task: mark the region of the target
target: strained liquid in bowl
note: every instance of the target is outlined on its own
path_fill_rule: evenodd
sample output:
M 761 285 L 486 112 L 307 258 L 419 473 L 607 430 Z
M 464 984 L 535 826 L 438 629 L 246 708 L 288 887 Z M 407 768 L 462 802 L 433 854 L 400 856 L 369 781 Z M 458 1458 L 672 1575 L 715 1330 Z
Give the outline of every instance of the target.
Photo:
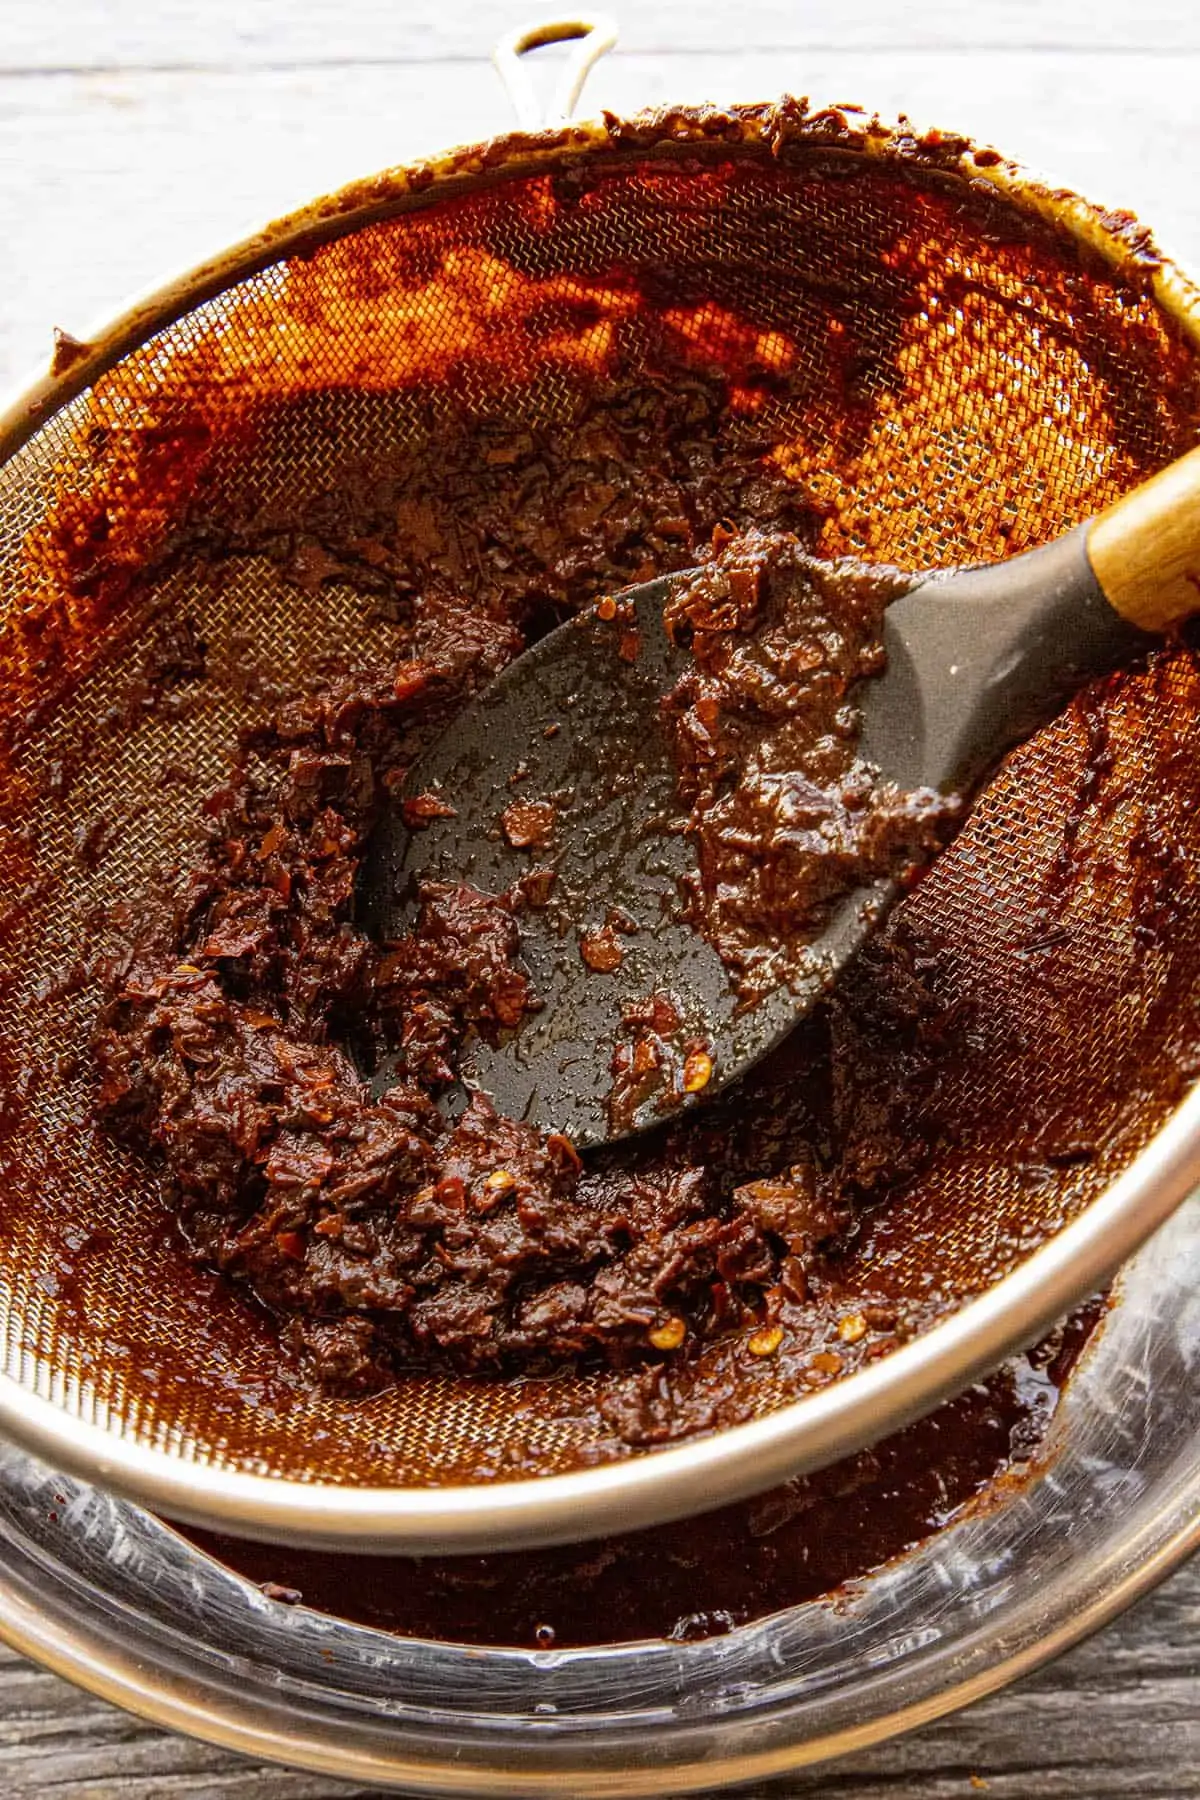
M 625 583 L 693 564 L 716 528 L 785 530 L 818 552 L 919 567 L 995 558 L 1060 535 L 1189 445 L 1199 403 L 1193 347 L 1152 297 L 1150 256 L 1115 267 L 1024 209 L 914 153 L 870 157 L 785 130 L 771 147 L 729 126 L 726 142 L 678 146 L 653 132 L 390 215 L 246 277 L 124 357 L 0 471 L 6 622 L 5 846 L 15 899 L 5 920 L 7 1365 L 84 1417 L 212 1466 L 355 1484 L 474 1482 L 595 1463 L 764 1413 L 884 1355 L 1007 1272 L 1104 1189 L 1164 1120 L 1192 1074 L 1197 669 L 1185 644 L 1094 687 L 1006 763 L 958 839 L 829 1001 L 744 1087 L 662 1134 L 581 1163 L 569 1142 L 475 1108 L 447 1128 L 432 1103 L 468 1031 L 511 1025 L 524 1000 L 513 914 L 451 888 L 430 904 L 420 957 L 373 944 L 354 918 L 356 863 L 388 787 L 465 697 L 557 619 Z M 401 1088 L 373 1101 L 360 1081 L 365 1019 L 405 1052 Z
M 206 1531 L 186 1531 L 193 1542 L 283 1606 L 301 1606 L 417 1640 L 533 1648 L 564 1648 L 659 1639 L 687 1642 L 720 1635 L 804 1602 L 839 1593 L 850 1602 L 862 1583 L 946 1528 L 1004 1503 L 1044 1471 L 1060 1440 L 1059 1400 L 1105 1314 L 1101 1303 L 1083 1307 L 1037 1346 L 925 1417 L 866 1451 L 718 1512 L 581 1545 L 469 1556 L 367 1556 L 260 1543 Z

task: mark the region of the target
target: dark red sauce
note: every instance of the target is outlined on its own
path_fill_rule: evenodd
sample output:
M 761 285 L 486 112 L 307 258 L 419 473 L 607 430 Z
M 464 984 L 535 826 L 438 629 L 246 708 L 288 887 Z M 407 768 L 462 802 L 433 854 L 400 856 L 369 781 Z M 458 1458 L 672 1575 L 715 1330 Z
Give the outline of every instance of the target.
M 692 665 L 665 700 L 698 869 L 688 882 L 691 918 L 717 948 L 743 1000 L 752 1001 L 802 970 L 808 944 L 836 900 L 883 877 L 898 877 L 936 848 L 961 808 L 934 791 L 905 794 L 879 778 L 856 752 L 861 723 L 856 685 L 884 673 L 883 609 L 906 586 L 904 577 L 862 565 L 815 563 L 788 536 L 751 532 L 740 538 L 718 528 L 709 560 L 671 596 L 664 617 L 673 640 L 691 650 Z
M 194 1542 L 286 1604 L 301 1603 L 359 1623 L 413 1637 L 532 1648 L 565 1647 L 653 1638 L 688 1639 L 712 1635 L 837 1590 L 898 1557 L 990 1492 L 999 1476 L 1014 1482 L 1027 1474 L 1066 1381 L 1101 1309 L 1093 1305 L 1034 1350 L 917 1423 L 859 1455 L 740 1504 L 668 1526 L 586 1544 L 525 1553 L 418 1558 L 326 1553 L 263 1545 L 188 1528 Z
M 162 1162 L 172 1205 L 197 1255 L 243 1285 L 280 1320 L 281 1342 L 324 1387 L 365 1392 L 414 1367 L 512 1373 L 603 1361 L 634 1372 L 605 1399 L 605 1418 L 621 1443 L 654 1443 L 752 1409 L 757 1366 L 819 1386 L 927 1323 L 930 1306 L 845 1290 L 835 1271 L 839 1234 L 853 1227 L 854 1206 L 840 1171 L 791 1138 L 770 1085 L 734 1101 L 756 1125 L 731 1154 L 725 1110 L 659 1142 L 582 1164 L 568 1140 L 500 1117 L 482 1095 L 449 1127 L 433 1104 L 473 1034 L 516 1030 L 535 999 L 518 959 L 524 887 L 495 897 L 445 883 L 427 885 L 414 931 L 380 947 L 354 921 L 357 868 L 376 817 L 427 735 L 522 646 L 551 568 L 607 592 L 630 576 L 671 493 L 672 556 L 708 554 L 706 569 L 671 602 L 669 627 L 691 645 L 693 668 L 666 702 L 677 723 L 681 784 L 701 848 L 696 914 L 747 988 L 775 955 L 793 956 L 830 895 L 894 868 L 927 845 L 945 809 L 938 797 L 877 793 L 855 752 L 854 683 L 881 669 L 880 621 L 890 587 L 863 575 L 816 579 L 793 538 L 762 532 L 696 546 L 691 518 L 709 491 L 770 525 L 789 502 L 784 482 L 724 469 L 718 390 L 693 376 L 683 387 L 651 382 L 603 394 L 569 433 L 491 435 L 471 466 L 454 431 L 421 473 L 455 495 L 459 530 L 491 537 L 497 470 L 532 499 L 502 513 L 524 556 L 496 562 L 499 617 L 449 602 L 430 559 L 410 656 L 397 666 L 341 679 L 287 704 L 243 743 L 241 766 L 205 807 L 213 823 L 204 853 L 171 893 L 132 902 L 114 920 L 125 945 L 110 963 L 111 998 L 94 1039 L 99 1113 L 113 1131 Z M 367 557 L 362 495 L 353 484 L 330 495 L 318 518 L 319 550 L 285 564 L 298 581 L 339 566 L 342 534 L 354 520 L 356 559 L 399 605 L 408 588 L 382 538 Z M 153 700 L 203 673 L 203 647 L 181 626 L 170 634 L 146 683 Z M 514 798 L 500 827 L 535 863 L 554 833 L 553 807 Z M 636 495 L 613 459 L 623 419 L 656 422 Z M 702 1039 L 681 1047 L 680 1082 L 698 1092 L 708 1073 Z M 399 1078 L 373 1099 L 358 1070 L 386 1053 Z M 583 940 L 592 965 L 621 955 L 615 928 Z M 573 500 L 546 516 L 546 497 L 574 468 Z M 408 531 L 420 488 L 388 503 Z M 907 1027 L 921 1035 L 923 1001 L 916 983 Z M 912 1149 L 898 1140 L 888 1152 L 901 1173 Z M 796 830 L 800 793 L 810 829 Z

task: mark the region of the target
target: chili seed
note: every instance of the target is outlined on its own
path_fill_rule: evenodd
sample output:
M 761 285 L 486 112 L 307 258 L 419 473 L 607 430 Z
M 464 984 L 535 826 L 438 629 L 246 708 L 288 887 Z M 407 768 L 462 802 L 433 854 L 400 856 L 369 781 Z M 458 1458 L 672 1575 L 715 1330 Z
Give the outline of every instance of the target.
M 774 1355 L 782 1342 L 784 1334 L 782 1325 L 763 1326 L 755 1331 L 749 1339 L 747 1347 L 751 1354 L 757 1357 L 766 1357 Z
M 664 1351 L 676 1350 L 683 1342 L 686 1335 L 686 1323 L 683 1318 L 675 1315 L 669 1318 L 661 1325 L 650 1331 L 647 1339 L 653 1348 Z

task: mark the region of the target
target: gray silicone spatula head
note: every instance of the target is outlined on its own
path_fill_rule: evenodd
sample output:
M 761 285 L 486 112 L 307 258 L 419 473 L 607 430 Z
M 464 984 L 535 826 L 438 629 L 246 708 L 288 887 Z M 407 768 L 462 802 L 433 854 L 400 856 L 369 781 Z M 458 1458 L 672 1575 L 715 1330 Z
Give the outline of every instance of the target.
M 897 885 L 884 877 L 844 893 L 815 931 L 799 967 L 751 1005 L 741 1002 L 719 953 L 683 914 L 680 884 L 695 862 L 693 844 L 679 829 L 678 766 L 660 704 L 688 660 L 664 629 L 663 612 L 677 575 L 629 591 L 614 628 L 611 606 L 581 616 L 542 639 L 464 711 L 414 771 L 376 836 L 363 893 L 364 908 L 380 938 L 395 939 L 412 927 L 425 881 L 463 882 L 489 893 L 520 892 L 521 952 L 541 1008 L 498 1042 L 473 1041 L 461 1073 L 464 1083 L 490 1093 L 501 1112 L 567 1133 L 581 1146 L 640 1129 L 736 1079 L 808 1011 L 887 909 Z M 891 599 L 884 625 L 888 672 L 856 690 L 863 717 L 861 749 L 882 778 L 903 788 L 968 793 L 1005 748 L 1052 713 L 1070 688 L 1129 649 L 1137 636 L 1102 598 L 1088 563 L 1082 531 L 1054 545 L 996 567 L 919 577 L 875 571 Z M 613 1058 L 627 1062 L 639 1025 L 653 1032 L 659 1066 L 655 1080 L 622 1103 Z M 431 794 L 447 809 L 411 807 L 414 796 Z M 635 629 L 637 655 L 622 654 Z
M 676 577 L 651 582 L 624 595 L 618 619 L 591 611 L 553 632 L 517 661 L 454 723 L 406 781 L 399 805 L 386 816 L 367 863 L 363 902 L 374 931 L 385 940 L 398 938 L 415 923 L 424 882 L 462 882 L 492 894 L 517 891 L 522 959 L 542 1007 L 498 1043 L 473 1040 L 461 1072 L 466 1083 L 489 1093 L 502 1113 L 567 1133 L 580 1146 L 642 1128 L 724 1084 L 764 1053 L 825 988 L 888 896 L 881 885 L 845 896 L 818 930 L 800 969 L 752 1005 L 741 1004 L 718 952 L 686 917 L 680 881 L 695 867 L 695 846 L 680 829 L 679 769 L 660 703 L 690 661 L 664 629 L 663 614 Z M 638 1036 L 653 1035 L 657 1064 L 651 1080 L 614 1081 L 614 1056 L 628 1064 Z M 412 825 L 415 796 L 431 796 L 448 811 Z

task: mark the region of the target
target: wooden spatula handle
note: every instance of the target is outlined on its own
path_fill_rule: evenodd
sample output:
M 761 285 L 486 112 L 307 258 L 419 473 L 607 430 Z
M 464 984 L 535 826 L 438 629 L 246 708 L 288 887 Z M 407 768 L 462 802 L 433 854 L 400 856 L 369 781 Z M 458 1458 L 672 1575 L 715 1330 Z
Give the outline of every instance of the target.
M 1099 514 L 1087 531 L 1087 554 L 1098 583 L 1112 607 L 1128 621 L 1146 631 L 1160 632 L 1200 611 L 1200 450 L 1199 446 Z

